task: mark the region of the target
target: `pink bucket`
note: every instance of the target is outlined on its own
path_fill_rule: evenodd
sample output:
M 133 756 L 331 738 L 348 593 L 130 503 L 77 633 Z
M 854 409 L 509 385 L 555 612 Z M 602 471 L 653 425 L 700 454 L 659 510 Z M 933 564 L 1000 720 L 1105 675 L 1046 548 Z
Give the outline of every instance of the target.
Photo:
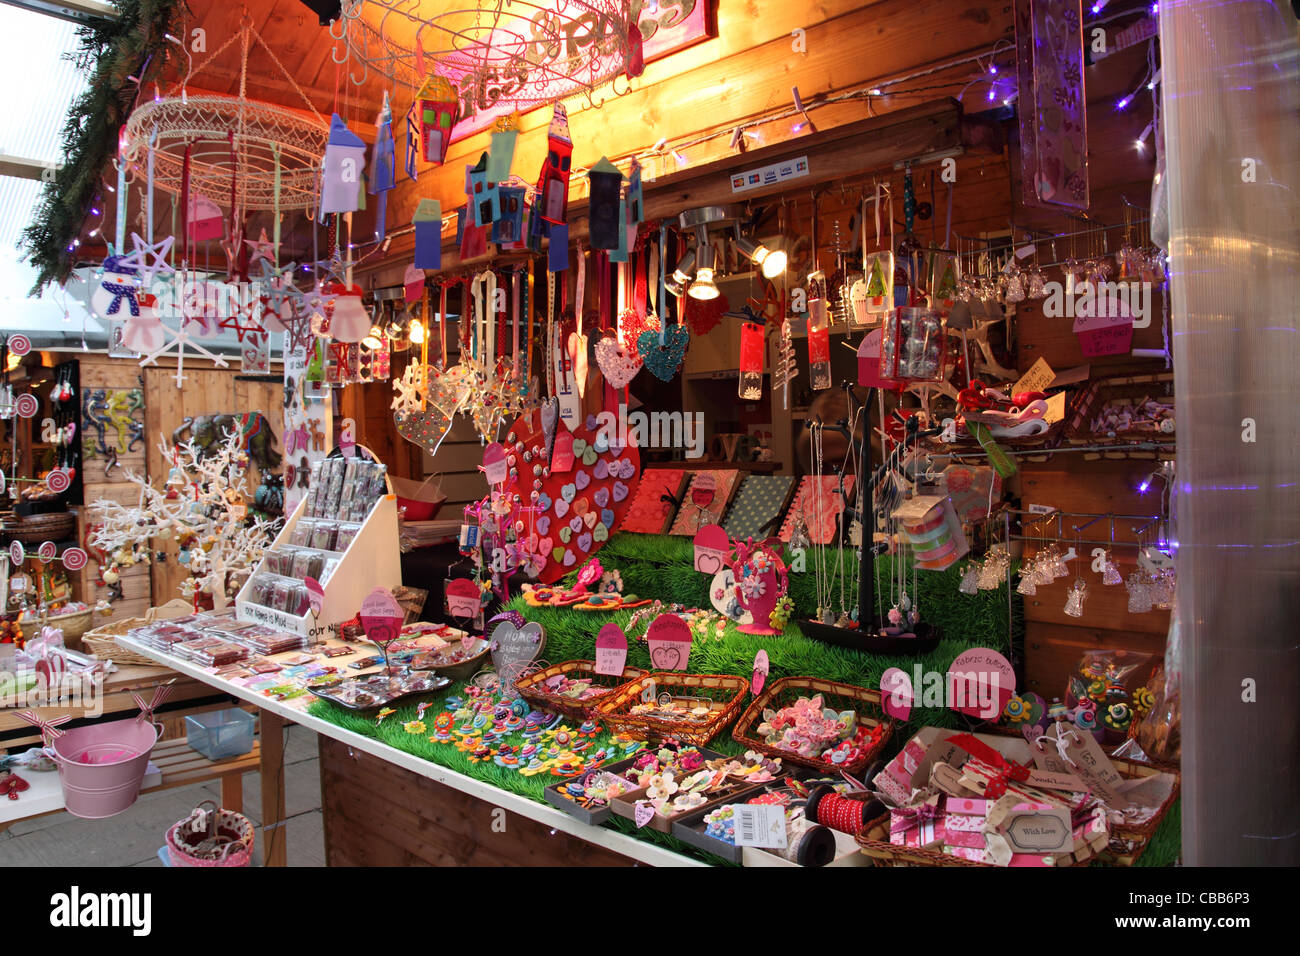
M 137 799 L 152 749 L 161 736 L 161 726 L 133 718 L 89 725 L 70 730 L 57 737 L 48 749 L 58 764 L 66 808 L 73 815 L 89 819 L 106 818 L 122 812 L 131 806 Z

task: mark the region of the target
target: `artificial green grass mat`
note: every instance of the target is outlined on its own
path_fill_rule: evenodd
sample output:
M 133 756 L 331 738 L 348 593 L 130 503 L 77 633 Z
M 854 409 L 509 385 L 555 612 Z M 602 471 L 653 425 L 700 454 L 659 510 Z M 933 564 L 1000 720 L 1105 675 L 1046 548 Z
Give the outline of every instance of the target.
M 793 621 L 781 636 L 742 635 L 729 623 L 721 639 L 696 637 L 689 659 L 688 672 L 751 676 L 756 652 L 765 648 L 770 660 L 769 682 L 783 676 L 815 676 L 863 687 L 878 688 L 884 671 L 895 666 L 914 676 L 914 667 L 944 673 L 959 654 L 974 647 L 990 647 L 1011 658 L 1013 648 L 1022 646 L 1023 603 L 1004 580 L 998 588 L 967 596 L 959 592 L 962 562 L 945 572 L 917 572 L 915 599 L 924 620 L 942 629 L 941 641 L 933 651 L 922 655 L 882 655 L 826 645 L 804 637 Z M 689 537 L 615 534 L 598 554 L 603 568 L 620 572 L 626 592 L 692 607 L 710 607 L 708 592 L 711 577 L 693 570 L 693 543 Z M 414 719 L 415 705 L 403 707 L 381 724 L 321 700 L 310 705 L 311 714 L 512 792 L 544 803 L 543 789 L 561 779 L 547 774 L 530 778 L 492 763 L 475 763 L 451 745 L 433 744 L 422 735 L 405 734 L 401 722 Z M 546 635 L 545 659 L 552 663 L 593 657 L 596 632 L 611 620 L 626 629 L 632 610 L 609 613 L 576 611 L 570 608 L 529 608 L 521 595 L 506 606 L 543 625 Z M 897 727 L 886 755 L 897 750 L 922 726 L 974 729 L 962 716 L 942 706 L 915 706 L 905 723 Z M 1180 804 L 1174 804 L 1138 865 L 1171 866 L 1180 854 Z M 790 574 L 789 592 L 795 604 L 794 619 L 812 615 L 816 605 L 816 590 L 810 549 L 808 571 Z M 699 859 L 720 861 L 656 831 L 636 830 L 631 822 L 613 816 L 607 824 Z M 648 648 L 634 639 L 644 634 L 645 620 L 629 636 L 628 665 L 650 668 Z M 892 560 L 886 555 L 877 560 L 882 605 L 887 611 Z M 726 730 L 708 746 L 724 753 L 738 753 L 741 749 Z M 854 552 L 827 549 L 831 565 L 850 569 Z M 839 578 L 832 576 L 832 586 L 838 602 Z M 458 693 L 464 685 L 454 685 L 448 694 Z M 441 708 L 428 710 L 429 718 Z

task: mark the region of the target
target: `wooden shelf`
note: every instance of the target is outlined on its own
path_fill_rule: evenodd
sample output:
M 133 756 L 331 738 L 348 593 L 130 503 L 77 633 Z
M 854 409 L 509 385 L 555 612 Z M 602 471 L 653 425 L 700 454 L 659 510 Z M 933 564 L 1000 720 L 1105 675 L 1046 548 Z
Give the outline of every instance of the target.
M 689 461 L 647 462 L 644 467 L 648 470 L 657 468 L 693 471 L 713 469 L 727 469 L 745 472 L 766 473 L 775 473 L 781 471 L 784 463 L 778 462 L 733 462 L 698 459 Z

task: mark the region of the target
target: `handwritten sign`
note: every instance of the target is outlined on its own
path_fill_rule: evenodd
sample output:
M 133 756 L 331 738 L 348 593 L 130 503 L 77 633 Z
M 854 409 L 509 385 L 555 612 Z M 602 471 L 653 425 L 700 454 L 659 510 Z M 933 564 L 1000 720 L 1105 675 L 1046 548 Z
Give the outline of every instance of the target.
M 708 524 L 700 527 L 694 538 L 694 567 L 696 571 L 712 575 L 720 570 L 726 560 L 730 545 L 727 534 L 720 525 Z
M 450 616 L 463 619 L 475 617 L 481 609 L 481 593 L 479 587 L 472 580 L 465 578 L 458 578 L 447 582 L 445 589 L 445 601 L 447 612 Z
M 491 485 L 502 485 L 508 477 L 508 464 L 505 450 L 502 445 L 496 442 L 491 442 L 485 449 L 483 455 L 483 469 L 487 482 Z
M 390 642 L 398 637 L 405 617 L 403 610 L 389 589 L 376 586 L 361 602 L 360 619 L 368 641 L 382 645 Z
M 595 673 L 604 675 L 621 676 L 625 668 L 627 655 L 627 639 L 625 634 L 617 624 L 607 623 L 598 632 L 595 643 Z
M 1047 388 L 1052 384 L 1056 377 L 1055 373 L 1044 359 L 1040 357 L 1031 367 L 1015 384 L 1011 390 L 1012 395 L 1024 392 L 1046 392 Z
M 948 701 L 950 709 L 972 716 L 993 719 L 1003 712 L 1015 689 L 1015 674 L 1009 662 L 997 651 L 986 648 L 974 648 L 957 656 L 948 670 L 948 686 L 952 688 L 952 698 Z
M 690 628 L 681 617 L 671 613 L 665 613 L 658 616 L 650 625 L 646 635 L 649 646 L 651 663 L 657 670 L 686 670 L 692 646 L 692 640 Z

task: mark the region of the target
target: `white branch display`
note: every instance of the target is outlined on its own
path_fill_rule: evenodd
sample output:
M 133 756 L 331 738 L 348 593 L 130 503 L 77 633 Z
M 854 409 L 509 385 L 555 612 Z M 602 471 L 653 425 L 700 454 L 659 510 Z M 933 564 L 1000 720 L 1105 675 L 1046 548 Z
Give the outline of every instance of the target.
M 126 470 L 126 478 L 140 487 L 138 503 L 133 506 L 102 498 L 91 505 L 91 522 L 96 526 L 89 544 L 108 555 L 112 566 L 104 571 L 105 583 L 116 583 L 118 569 L 147 561 L 155 543 L 175 538 L 180 549 L 180 560 L 191 574 L 182 585 L 182 595 L 193 600 L 200 594 L 210 595 L 216 609 L 226 608 L 258 562 L 275 533 L 275 522 L 250 517 L 247 502 L 253 498 L 249 485 L 247 453 L 240 449 L 240 434 L 232 432 L 205 457 L 192 440 L 172 447 L 159 443 L 164 459 L 173 463 L 162 490 L 155 488 L 147 478 Z

